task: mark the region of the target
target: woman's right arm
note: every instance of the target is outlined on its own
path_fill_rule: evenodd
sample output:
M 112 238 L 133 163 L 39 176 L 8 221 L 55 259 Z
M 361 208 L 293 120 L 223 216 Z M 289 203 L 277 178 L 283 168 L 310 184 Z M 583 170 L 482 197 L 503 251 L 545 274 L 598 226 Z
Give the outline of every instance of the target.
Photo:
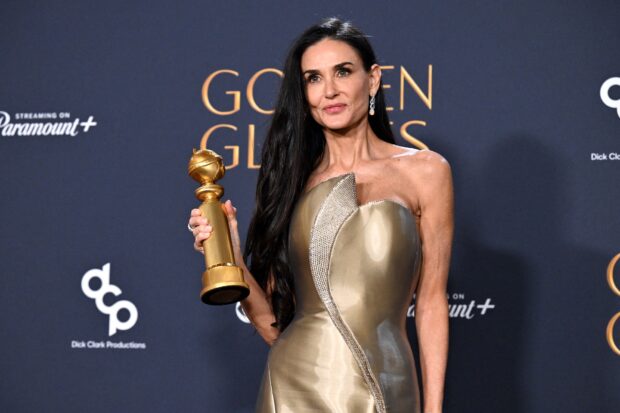
M 236 209 L 229 200 L 222 204 L 228 219 L 231 237 L 236 264 L 244 271 L 244 278 L 250 289 L 250 295 L 240 302 L 246 315 L 261 336 L 269 345 L 273 344 L 279 335 L 279 330 L 271 325 L 276 321 L 270 302 L 271 287 L 273 283 L 268 283 L 267 291 L 263 290 L 250 272 L 245 263 L 241 252 L 236 215 Z M 208 220 L 202 216 L 199 209 L 192 209 L 189 224 L 193 229 L 195 250 L 204 253 L 202 246 L 202 242 L 210 237 L 212 228 L 209 224 Z M 270 276 L 269 280 L 274 279 Z

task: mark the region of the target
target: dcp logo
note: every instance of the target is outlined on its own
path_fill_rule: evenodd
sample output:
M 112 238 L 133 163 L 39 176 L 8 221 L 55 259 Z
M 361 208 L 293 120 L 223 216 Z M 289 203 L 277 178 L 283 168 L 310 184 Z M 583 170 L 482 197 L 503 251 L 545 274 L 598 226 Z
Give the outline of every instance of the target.
M 119 330 L 128 330 L 134 326 L 138 318 L 138 312 L 136 306 L 131 302 L 127 300 L 121 300 L 108 307 L 104 302 L 104 298 L 107 294 L 111 293 L 116 296 L 120 295 L 122 291 L 117 286 L 110 283 L 110 263 L 106 263 L 101 269 L 95 268 L 86 272 L 82 278 L 81 283 L 82 290 L 87 297 L 94 299 L 98 310 L 104 314 L 109 315 L 109 336 L 113 336 Z M 118 319 L 118 312 L 123 309 L 129 311 L 129 317 L 125 322 Z M 96 290 L 91 289 L 90 282 L 94 278 L 98 278 L 102 285 Z
M 613 109 L 616 109 L 619 119 L 620 117 L 620 98 L 616 99 L 612 99 L 609 93 L 611 88 L 615 86 L 620 88 L 620 77 L 613 77 L 606 80 L 602 85 L 600 89 L 600 95 L 601 99 L 605 105 Z

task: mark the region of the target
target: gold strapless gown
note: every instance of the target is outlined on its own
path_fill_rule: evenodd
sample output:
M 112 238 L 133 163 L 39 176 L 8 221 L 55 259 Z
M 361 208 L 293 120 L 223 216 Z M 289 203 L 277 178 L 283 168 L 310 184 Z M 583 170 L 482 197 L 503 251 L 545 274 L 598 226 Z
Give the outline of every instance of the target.
M 271 348 L 262 382 L 256 409 L 257 413 L 354 413 L 389 412 L 418 413 L 420 409 L 419 393 L 414 359 L 406 332 L 406 314 L 418 279 L 421 256 L 420 241 L 414 217 L 406 207 L 392 200 L 373 201 L 362 205 L 357 204 L 355 174 L 349 173 L 322 182 L 301 197 L 292 216 L 289 240 L 289 256 L 295 278 L 296 294 L 296 315 Z

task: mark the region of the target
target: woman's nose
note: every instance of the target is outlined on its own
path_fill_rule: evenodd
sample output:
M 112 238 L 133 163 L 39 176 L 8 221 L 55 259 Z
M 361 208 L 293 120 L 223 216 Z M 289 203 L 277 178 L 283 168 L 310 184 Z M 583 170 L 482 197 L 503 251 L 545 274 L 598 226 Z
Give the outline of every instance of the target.
M 332 98 L 338 95 L 338 91 L 334 76 L 330 78 L 326 79 L 324 83 L 325 87 L 324 93 L 326 98 Z

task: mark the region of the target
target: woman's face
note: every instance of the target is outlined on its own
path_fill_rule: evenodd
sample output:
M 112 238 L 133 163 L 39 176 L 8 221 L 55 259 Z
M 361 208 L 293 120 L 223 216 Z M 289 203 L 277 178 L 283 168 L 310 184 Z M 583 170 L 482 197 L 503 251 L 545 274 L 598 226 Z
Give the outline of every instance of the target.
M 305 85 L 306 96 L 312 116 L 316 122 L 324 128 L 335 130 L 342 130 L 358 124 L 361 120 L 366 119 L 368 113 L 369 95 L 375 95 L 378 90 L 381 73 L 378 65 L 373 65 L 368 73 L 364 68 L 363 63 L 356 50 L 343 41 L 328 39 L 324 39 L 308 48 L 301 57 L 301 69 Z

